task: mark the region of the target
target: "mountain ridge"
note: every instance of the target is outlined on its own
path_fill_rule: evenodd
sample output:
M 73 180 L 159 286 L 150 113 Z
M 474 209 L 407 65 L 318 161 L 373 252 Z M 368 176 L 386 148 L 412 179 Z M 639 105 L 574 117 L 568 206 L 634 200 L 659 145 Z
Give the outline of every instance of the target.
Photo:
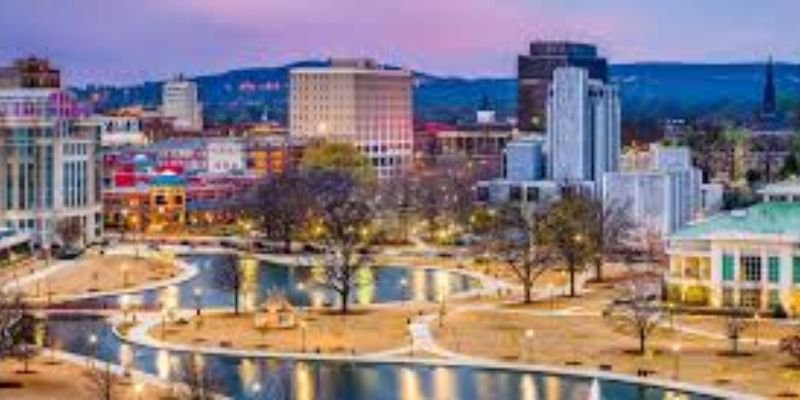
M 753 119 L 761 101 L 765 63 L 689 63 L 677 61 L 615 64 L 610 67 L 611 80 L 620 87 L 624 117 L 630 119 L 694 118 L 698 117 L 715 118 L 745 122 Z M 258 120 L 267 112 L 271 119 L 286 121 L 289 72 L 292 68 L 325 65 L 324 61 L 304 60 L 272 67 L 251 67 L 201 75 L 191 78 L 199 84 L 201 100 L 205 106 L 208 120 L 215 122 L 238 122 Z M 446 76 L 414 71 L 415 83 L 415 116 L 418 120 L 451 123 L 468 120 L 484 95 L 488 97 L 501 118 L 512 117 L 516 114 L 516 79 L 512 77 L 474 77 Z M 149 81 L 138 85 L 118 86 L 91 85 L 73 89 L 83 100 L 96 99 L 96 107 L 101 111 L 131 105 L 157 106 L 160 101 L 160 88 L 164 81 Z M 800 107 L 800 66 L 789 63 L 775 63 L 775 72 L 780 108 L 785 114 Z

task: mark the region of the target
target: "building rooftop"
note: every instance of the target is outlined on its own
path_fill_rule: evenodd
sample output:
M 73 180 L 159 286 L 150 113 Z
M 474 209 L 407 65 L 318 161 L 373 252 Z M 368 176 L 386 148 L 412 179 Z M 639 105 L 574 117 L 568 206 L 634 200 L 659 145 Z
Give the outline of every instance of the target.
M 747 209 L 735 210 L 717 215 L 711 218 L 696 223 L 684 229 L 677 232 L 671 236 L 672 240 L 740 239 L 747 238 L 769 237 L 771 238 L 780 237 L 800 240 L 800 203 L 774 202 L 772 203 L 760 203 Z
M 800 195 L 800 179 L 794 178 L 784 181 L 770 184 L 759 190 L 758 193 L 761 195 Z
M 186 186 L 186 180 L 182 177 L 173 173 L 163 173 L 151 179 L 150 186 Z

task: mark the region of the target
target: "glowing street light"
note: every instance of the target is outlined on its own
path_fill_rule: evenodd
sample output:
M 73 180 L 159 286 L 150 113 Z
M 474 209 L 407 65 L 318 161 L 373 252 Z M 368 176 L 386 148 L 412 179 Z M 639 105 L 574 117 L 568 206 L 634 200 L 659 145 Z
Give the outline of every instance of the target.
M 524 333 L 524 338 L 527 343 L 528 357 L 530 361 L 533 357 L 533 344 L 535 335 L 535 331 L 532 329 L 526 329 Z
M 196 316 L 200 318 L 202 311 L 202 296 L 203 292 L 202 288 L 198 286 L 193 289 L 193 294 L 195 302 L 196 308 Z
M 141 400 L 144 387 L 142 383 L 136 383 L 134 387 L 134 390 L 136 397 L 137 400 Z
M 681 347 L 680 343 L 674 343 L 672 346 L 672 351 L 674 359 L 674 364 L 673 379 L 677 381 L 680 375 L 680 357 Z

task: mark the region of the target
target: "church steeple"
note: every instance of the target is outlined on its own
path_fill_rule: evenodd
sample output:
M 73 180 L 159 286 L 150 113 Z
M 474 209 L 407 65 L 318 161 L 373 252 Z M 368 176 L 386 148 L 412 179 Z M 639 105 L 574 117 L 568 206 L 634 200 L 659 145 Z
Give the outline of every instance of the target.
M 766 66 L 761 113 L 761 118 L 770 118 L 775 117 L 777 112 L 776 103 L 776 91 L 774 79 L 774 64 L 771 55 Z

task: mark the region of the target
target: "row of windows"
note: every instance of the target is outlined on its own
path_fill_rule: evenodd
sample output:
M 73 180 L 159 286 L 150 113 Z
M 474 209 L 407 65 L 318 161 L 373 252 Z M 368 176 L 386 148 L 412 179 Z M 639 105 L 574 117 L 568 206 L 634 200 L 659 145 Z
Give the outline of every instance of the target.
M 739 303 L 736 305 L 735 296 L 735 291 L 731 288 L 724 288 L 722 292 L 722 305 L 726 307 L 734 307 L 736 306 L 753 309 L 762 309 L 761 291 L 757 289 L 744 289 L 739 291 Z M 781 304 L 779 290 L 768 290 L 767 297 L 767 306 L 771 309 L 780 305 Z
M 741 274 L 741 280 L 751 282 L 760 282 L 762 279 L 762 264 L 760 256 L 745 255 L 740 258 Z M 779 257 L 775 256 L 770 256 L 767 260 L 767 278 L 770 283 L 779 283 L 781 279 L 781 261 Z M 734 270 L 734 256 L 729 254 L 723 254 L 722 259 L 722 273 L 724 281 L 736 281 Z M 800 257 L 793 257 L 792 262 L 792 282 L 795 284 L 800 284 Z

